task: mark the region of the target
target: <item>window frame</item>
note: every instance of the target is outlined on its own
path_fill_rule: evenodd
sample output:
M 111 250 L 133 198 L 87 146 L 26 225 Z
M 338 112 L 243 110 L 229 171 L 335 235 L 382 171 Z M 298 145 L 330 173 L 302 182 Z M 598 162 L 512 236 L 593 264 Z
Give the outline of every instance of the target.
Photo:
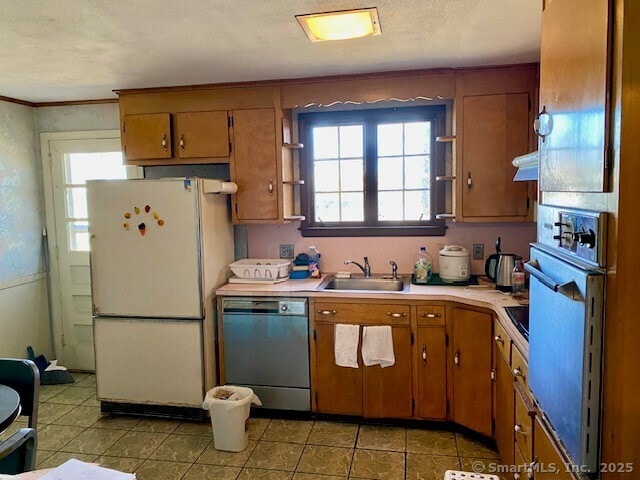
M 443 212 L 446 205 L 445 186 L 442 182 L 437 182 L 436 177 L 445 174 L 445 145 L 436 141 L 436 137 L 446 135 L 446 105 L 430 105 L 417 107 L 398 107 L 379 109 L 370 109 L 304 113 L 298 115 L 299 138 L 306 147 L 300 151 L 300 169 L 301 177 L 305 182 L 301 192 L 300 203 L 305 220 L 301 222 L 300 230 L 303 237 L 376 236 L 445 236 L 446 228 L 445 221 L 434 218 L 440 208 Z M 431 183 L 430 188 L 433 216 L 432 220 L 419 222 L 405 221 L 386 221 L 382 222 L 377 220 L 378 199 L 377 176 L 377 125 L 381 123 L 390 123 L 394 121 L 400 122 L 419 121 L 430 121 L 432 126 L 431 159 Z M 364 134 L 363 156 L 364 182 L 364 222 L 315 222 L 313 164 L 313 141 L 312 128 L 327 125 L 346 125 L 356 123 L 363 124 Z

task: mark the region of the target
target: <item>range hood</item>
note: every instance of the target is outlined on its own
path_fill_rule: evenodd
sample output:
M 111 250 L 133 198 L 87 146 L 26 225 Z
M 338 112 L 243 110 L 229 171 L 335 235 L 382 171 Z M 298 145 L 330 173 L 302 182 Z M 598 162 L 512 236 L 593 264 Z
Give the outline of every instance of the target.
M 513 180 L 516 181 L 538 181 L 538 173 L 539 151 L 535 151 L 521 156 L 515 157 L 512 163 L 518 170 Z

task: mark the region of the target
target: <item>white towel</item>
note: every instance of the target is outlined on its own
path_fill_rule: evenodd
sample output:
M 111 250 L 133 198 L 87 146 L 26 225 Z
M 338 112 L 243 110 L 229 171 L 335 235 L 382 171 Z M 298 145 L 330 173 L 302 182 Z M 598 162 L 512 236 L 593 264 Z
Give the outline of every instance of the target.
M 365 326 L 363 329 L 362 356 L 363 362 L 365 366 L 377 365 L 378 364 L 383 368 L 395 365 L 395 358 L 393 345 L 392 326 Z
M 341 367 L 358 368 L 357 352 L 359 339 L 359 325 L 336 324 L 334 328 L 334 353 L 336 365 Z

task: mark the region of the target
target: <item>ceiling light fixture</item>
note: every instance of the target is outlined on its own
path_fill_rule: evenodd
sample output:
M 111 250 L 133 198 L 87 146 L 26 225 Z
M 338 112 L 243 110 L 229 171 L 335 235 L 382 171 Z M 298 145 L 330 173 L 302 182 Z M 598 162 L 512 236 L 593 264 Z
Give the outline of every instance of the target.
M 377 8 L 370 8 L 303 15 L 295 16 L 298 22 L 310 40 L 314 42 L 333 40 L 341 40 L 358 38 L 370 35 L 380 35 L 381 33 L 377 12 Z

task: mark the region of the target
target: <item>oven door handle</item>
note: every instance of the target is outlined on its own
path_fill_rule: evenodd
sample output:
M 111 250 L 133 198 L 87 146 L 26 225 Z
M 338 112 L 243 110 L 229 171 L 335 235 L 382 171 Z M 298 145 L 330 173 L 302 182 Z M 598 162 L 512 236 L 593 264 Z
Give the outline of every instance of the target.
M 525 263 L 525 270 L 531 275 L 537 279 L 540 283 L 554 292 L 562 294 L 572 300 L 579 301 L 584 300 L 578 289 L 574 280 L 563 284 L 559 284 L 545 274 L 540 270 L 538 261 L 535 259 Z

